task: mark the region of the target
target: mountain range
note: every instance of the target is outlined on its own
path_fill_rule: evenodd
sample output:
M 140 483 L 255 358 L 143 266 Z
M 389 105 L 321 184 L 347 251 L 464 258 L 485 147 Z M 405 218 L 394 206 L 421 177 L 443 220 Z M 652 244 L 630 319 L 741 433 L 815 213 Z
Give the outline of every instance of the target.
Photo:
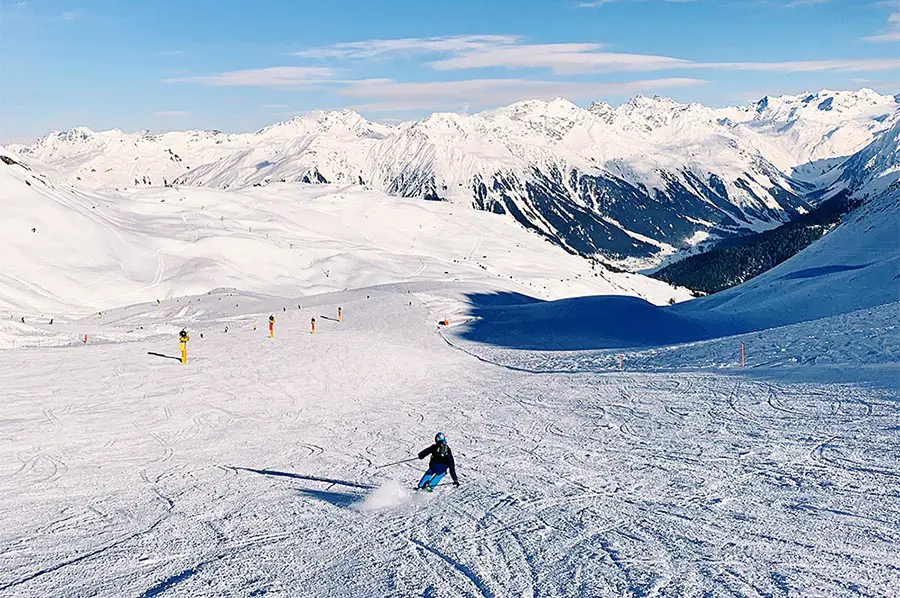
M 278 182 L 327 183 L 367 187 L 397 196 L 449 201 L 508 216 L 570 252 L 629 269 L 648 268 L 705 242 L 768 230 L 809 211 L 818 203 L 837 194 L 890 193 L 900 167 L 900 98 L 865 90 L 847 92 L 826 90 L 793 96 L 765 97 L 747 106 L 714 109 L 697 104 L 681 104 L 667 98 L 638 96 L 617 107 L 598 101 L 584 109 L 564 99 L 522 102 L 478 114 L 435 113 L 421 120 L 389 125 L 369 121 L 351 110 L 313 112 L 248 134 L 231 134 L 215 131 L 153 133 L 96 132 L 83 127 L 52 133 L 31 144 L 10 147 L 15 155 L 54 172 L 71 186 L 93 189 L 172 185 L 230 189 L 269 185 Z

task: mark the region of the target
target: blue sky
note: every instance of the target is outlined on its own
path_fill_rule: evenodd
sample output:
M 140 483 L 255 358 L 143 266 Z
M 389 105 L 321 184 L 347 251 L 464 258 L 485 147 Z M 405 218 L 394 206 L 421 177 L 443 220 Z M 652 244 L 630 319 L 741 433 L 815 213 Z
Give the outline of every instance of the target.
M 716 105 L 741 104 L 768 94 L 799 93 L 808 90 L 873 88 L 884 93 L 900 93 L 900 0 L 380 0 L 255 0 L 0 0 L 0 142 L 26 141 L 52 130 L 84 125 L 97 129 L 150 130 L 213 128 L 229 131 L 250 131 L 312 109 L 350 107 L 373 119 L 388 121 L 417 117 L 435 110 L 474 111 L 523 99 L 563 96 L 583 105 L 597 98 L 616 104 L 639 92 Z

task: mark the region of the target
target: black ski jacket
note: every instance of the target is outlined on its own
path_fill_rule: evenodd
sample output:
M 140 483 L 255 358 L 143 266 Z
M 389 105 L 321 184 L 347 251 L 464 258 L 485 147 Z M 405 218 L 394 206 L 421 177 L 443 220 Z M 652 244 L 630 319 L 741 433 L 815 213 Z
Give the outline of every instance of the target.
M 449 469 L 452 480 L 456 483 L 458 480 L 455 465 L 455 461 L 449 445 L 436 443 L 423 450 L 418 455 L 418 459 L 424 459 L 426 456 L 431 455 L 429 467 L 444 470 Z

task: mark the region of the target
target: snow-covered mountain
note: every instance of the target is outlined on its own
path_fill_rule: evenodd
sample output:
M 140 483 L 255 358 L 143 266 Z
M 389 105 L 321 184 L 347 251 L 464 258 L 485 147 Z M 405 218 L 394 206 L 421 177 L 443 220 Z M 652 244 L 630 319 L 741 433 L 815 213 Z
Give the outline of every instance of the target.
M 572 252 L 632 266 L 646 265 L 710 237 L 725 237 L 770 228 L 809 208 L 807 195 L 835 182 L 847 157 L 873 141 L 900 118 L 899 100 L 865 90 L 764 98 L 748 107 L 720 109 L 639 96 L 616 108 L 598 101 L 585 110 L 566 100 L 528 101 L 473 115 L 437 113 L 422 120 L 391 126 L 370 122 L 352 111 L 316 112 L 248 134 L 229 135 L 213 132 L 149 134 L 97 133 L 84 129 L 52 134 L 31 145 L 14 148 L 20 155 L 50 163 L 72 185 L 95 187 L 173 184 L 233 189 L 284 182 L 361 184 L 397 196 L 449 200 L 507 216 Z
M 763 150 L 771 161 L 797 178 L 815 181 L 841 161 L 870 143 L 900 118 L 900 96 L 884 96 L 870 89 L 862 89 L 856 92 L 823 90 L 817 93 L 775 97 L 767 96 L 748 106 L 718 110 L 722 123 L 751 144 L 753 135 L 761 136 L 771 147 Z
M 900 204 L 900 119 L 891 128 L 867 146 L 841 164 L 841 175 L 832 187 L 831 191 L 846 189 L 852 194 L 866 198 L 892 194 L 896 202 Z
M 117 129 L 98 132 L 82 126 L 65 132 L 55 131 L 27 146 L 9 146 L 10 150 L 29 162 L 40 161 L 46 167 L 56 170 L 61 180 L 73 185 L 90 189 L 103 188 L 165 185 L 197 166 L 228 156 L 246 146 L 248 142 L 247 135 L 229 135 L 216 131 L 197 131 L 151 134 L 147 132 L 125 133 Z
M 444 203 L 400 200 L 377 191 L 333 185 L 305 186 L 279 184 L 242 190 L 158 187 L 99 192 L 75 188 L 0 150 L 0 312 L 14 319 L 90 313 L 100 309 L 231 288 L 257 293 L 295 296 L 420 279 L 442 283 L 474 282 L 546 299 L 585 294 L 621 294 L 644 297 L 658 305 L 687 299 L 690 292 L 637 274 L 611 272 L 553 246 L 506 219 Z
M 893 126 L 855 154 L 845 159 L 832 159 L 837 163 L 823 179 L 834 181 L 814 193 L 820 200 L 811 212 L 774 229 L 728 243 L 698 255 L 692 255 L 662 268 L 653 274 L 660 279 L 702 291 L 714 293 L 753 278 L 794 255 L 848 218 L 857 218 L 849 213 L 854 207 L 863 206 L 868 210 L 883 211 L 900 205 L 900 119 Z M 895 240 L 900 242 L 900 226 L 895 217 L 886 222 Z M 876 225 L 872 222 L 864 234 L 869 235 Z

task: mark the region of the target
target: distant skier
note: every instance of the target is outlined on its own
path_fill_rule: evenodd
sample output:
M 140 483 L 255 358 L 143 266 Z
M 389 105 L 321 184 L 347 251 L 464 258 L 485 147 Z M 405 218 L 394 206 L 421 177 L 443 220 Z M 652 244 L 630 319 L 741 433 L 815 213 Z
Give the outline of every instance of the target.
M 443 433 L 440 432 L 435 435 L 435 440 L 434 444 L 423 450 L 417 455 L 420 460 L 429 455 L 431 456 L 428 469 L 421 479 L 417 486 L 417 490 L 422 489 L 426 491 L 431 492 L 443 478 L 449 470 L 454 485 L 459 486 L 458 478 L 456 473 L 454 457 Z

